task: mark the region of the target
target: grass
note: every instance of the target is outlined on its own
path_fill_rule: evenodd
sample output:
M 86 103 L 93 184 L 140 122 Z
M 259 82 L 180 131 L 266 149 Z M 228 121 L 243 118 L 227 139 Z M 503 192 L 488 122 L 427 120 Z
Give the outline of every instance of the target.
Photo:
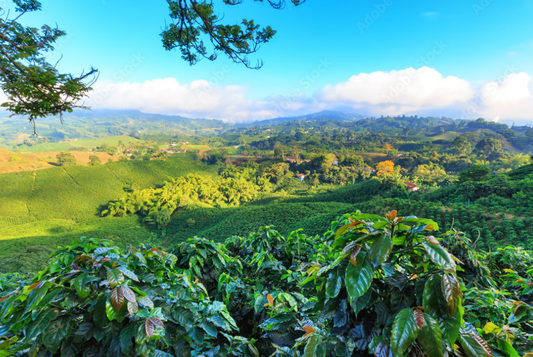
M 218 241 L 222 241 L 226 238 L 235 235 L 246 236 L 252 232 L 257 231 L 259 227 L 268 225 L 273 226 L 284 235 L 303 227 L 306 234 L 318 234 L 327 230 L 332 220 L 338 215 L 352 210 L 353 205 L 335 202 L 313 202 L 311 203 L 274 203 L 263 206 L 247 206 L 231 208 L 201 208 L 180 214 L 175 217 L 165 232 L 164 244 L 171 245 L 183 240 L 196 236 L 204 237 Z
M 205 145 L 181 145 L 181 148 L 185 150 L 199 150 L 201 154 L 212 149 L 209 146 Z
M 77 147 L 94 148 L 103 144 L 106 144 L 110 146 L 117 146 L 120 140 L 124 144 L 130 143 L 143 142 L 144 141 L 125 135 L 119 136 L 111 136 L 93 139 L 80 140 L 64 143 L 46 143 L 38 144 L 31 146 L 27 146 L 25 145 L 18 147 L 21 152 L 35 153 L 46 152 L 51 152 L 68 151 L 72 147 Z
M 122 243 L 146 241 L 152 237 L 149 229 L 139 222 L 137 216 L 124 218 L 101 218 L 98 210 L 110 201 L 124 196 L 126 187 L 133 183 L 141 189 L 160 185 L 171 177 L 178 177 L 194 172 L 216 178 L 216 168 L 182 156 L 170 157 L 165 161 L 123 161 L 95 166 L 77 166 L 55 167 L 49 169 L 1 174 L 0 181 L 0 258 L 19 253 L 28 247 L 36 246 L 53 247 L 81 236 L 116 238 Z M 7 269 L 6 265 L 0 264 L 0 271 Z
M 0 149 L 0 173 L 6 173 L 24 171 L 38 170 L 55 167 L 57 166 L 56 161 L 57 161 L 56 156 L 60 152 L 32 153 L 16 153 L 8 151 L 9 150 Z M 109 160 L 118 161 L 119 157 L 118 155 L 113 156 L 105 153 L 90 153 L 74 151 L 69 151 L 77 160 L 77 165 L 88 165 L 90 156 L 98 156 L 103 163 L 107 163 Z

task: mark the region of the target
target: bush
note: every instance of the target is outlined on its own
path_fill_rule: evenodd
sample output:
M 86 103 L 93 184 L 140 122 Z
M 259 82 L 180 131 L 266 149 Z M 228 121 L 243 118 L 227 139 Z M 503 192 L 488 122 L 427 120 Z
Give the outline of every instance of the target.
M 0 297 L 0 331 L 6 340 L 0 346 L 2 355 L 21 353 L 46 355 L 219 356 L 387 356 L 470 357 L 519 356 L 532 350 L 530 321 L 533 317 L 533 308 L 519 299 L 531 299 L 531 270 L 526 267 L 531 258 L 522 251 L 510 248 L 489 254 L 473 251 L 471 242 L 460 232 L 448 231 L 440 239 L 430 235 L 440 227 L 432 220 L 398 216 L 394 210 L 384 217 L 359 213 L 343 215 L 323 236 L 309 237 L 298 231 L 285 238 L 270 227 L 264 227 L 248 238 L 232 237 L 222 244 L 199 238 L 189 239 L 168 252 L 149 246 L 126 250 L 113 247 L 110 242 L 84 238 L 56 252 L 48 267 L 22 288 Z M 496 291 L 494 286 L 508 290 L 504 295 Z M 491 292 L 496 298 L 490 306 Z

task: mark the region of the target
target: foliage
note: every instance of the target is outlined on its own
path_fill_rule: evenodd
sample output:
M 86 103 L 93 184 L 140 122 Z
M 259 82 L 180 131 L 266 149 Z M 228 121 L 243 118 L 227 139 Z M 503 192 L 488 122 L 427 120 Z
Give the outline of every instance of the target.
M 27 116 L 35 128 L 35 119 L 41 118 L 51 115 L 61 115 L 66 112 L 72 112 L 74 108 L 87 108 L 77 103 L 89 93 L 94 80 L 90 78 L 98 71 L 92 68 L 88 73 L 83 73 L 78 77 L 68 74 L 61 73 L 56 69 L 56 65 L 49 63 L 46 58 L 46 53 L 54 50 L 54 43 L 67 34 L 63 31 L 44 24 L 41 28 L 26 27 L 19 23 L 18 19 L 25 14 L 40 10 L 42 5 L 36 0 L 15 0 L 16 11 L 20 13 L 15 19 L 4 18 L 0 19 L 0 87 L 7 96 L 7 101 L 1 105 L 15 115 Z M 0 13 L 4 10 L 0 8 Z
M 10 354 L 30 348 L 29 354 L 34 355 L 40 351 L 48 351 L 48 355 L 57 353 L 71 356 L 91 353 L 95 355 L 189 355 L 212 354 L 239 356 L 255 356 L 254 347 L 244 338 L 231 336 L 238 329 L 223 303 L 209 300 L 204 286 L 174 268 L 177 258 L 156 248 L 143 247 L 126 251 L 111 246 L 109 242 L 83 238 L 60 250 L 51 259 L 51 265 L 35 277 L 32 284 L 4 296 L 0 316 L 3 325 L 2 334 L 9 338 L 10 344 L 3 343 L 0 349 Z
M 107 241 L 84 238 L 56 252 L 47 268 L 20 289 L 6 295 L 0 303 L 0 330 L 6 340 L 0 347 L 5 355 L 22 351 L 78 356 L 91 352 L 117 355 L 193 356 L 202 355 L 240 356 L 443 356 L 520 356 L 532 350 L 533 308 L 521 299 L 531 299 L 531 257 L 521 249 L 507 248 L 488 253 L 474 250 L 474 244 L 458 230 L 448 230 L 440 238 L 435 235 L 440 226 L 433 220 L 399 216 L 392 210 L 385 217 L 357 212 L 343 215 L 321 236 L 308 236 L 297 230 L 285 238 L 270 227 L 264 227 L 247 238 L 231 237 L 223 244 L 197 238 L 180 243 L 169 252 L 147 246 L 122 251 Z
M 393 162 L 389 160 L 381 162 L 377 166 L 377 175 L 380 176 L 387 176 L 391 175 L 394 171 L 394 162 Z
M 63 153 L 59 153 L 56 157 L 59 165 L 61 166 L 65 166 L 76 165 L 77 161 L 77 160 L 71 153 L 65 152 L 61 152 Z
M 117 201 L 109 203 L 108 208 L 102 211 L 102 215 L 117 216 L 124 217 L 138 212 L 146 217 L 145 221 L 157 224 L 162 227 L 168 225 L 171 215 L 178 209 L 194 203 L 200 202 L 214 207 L 227 206 L 237 206 L 243 203 L 251 201 L 259 191 L 260 187 L 242 177 L 230 177 L 217 181 L 205 176 L 190 174 L 184 177 L 165 182 L 164 186 L 156 189 L 152 188 L 131 192 L 121 199 Z M 259 183 L 265 184 L 264 180 Z

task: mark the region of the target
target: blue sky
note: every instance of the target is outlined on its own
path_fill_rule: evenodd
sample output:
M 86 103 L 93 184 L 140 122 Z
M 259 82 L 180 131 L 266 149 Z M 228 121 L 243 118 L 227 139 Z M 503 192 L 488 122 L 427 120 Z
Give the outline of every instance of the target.
M 222 57 L 213 63 L 205 60 L 192 67 L 181 60 L 179 52 L 167 52 L 162 47 L 159 34 L 168 19 L 166 1 L 114 0 L 75 1 L 57 0 L 42 0 L 43 11 L 25 16 L 22 23 L 36 25 L 44 23 L 56 24 L 70 35 L 59 43 L 52 60 L 63 54 L 60 70 L 77 72 L 92 65 L 102 71 L 94 96 L 100 96 L 93 107 L 131 107 L 145 111 L 245 120 L 280 115 L 298 114 L 324 109 L 339 109 L 363 112 L 369 115 L 384 114 L 424 113 L 457 116 L 484 116 L 490 119 L 515 119 L 533 122 L 533 112 L 528 105 L 533 67 L 533 2 L 526 0 L 507 1 L 483 0 L 433 0 L 331 1 L 309 0 L 301 6 L 288 5 L 284 10 L 275 10 L 264 4 L 250 0 L 239 6 L 226 6 L 217 1 L 219 11 L 229 23 L 252 18 L 262 25 L 270 25 L 279 33 L 251 59 L 263 59 L 264 67 L 260 70 L 249 70 Z M 163 102 L 152 95 L 158 88 L 166 88 L 165 93 L 175 93 Z M 287 105 L 279 107 L 280 96 L 291 96 Z M 423 67 L 431 69 L 418 72 L 400 72 L 411 68 L 417 71 Z M 426 92 L 432 92 L 434 97 L 419 98 Z M 198 94 L 198 85 L 202 84 L 207 89 Z M 369 98 L 367 87 L 376 87 Z M 406 83 L 407 89 L 397 85 L 398 81 Z M 437 97 L 444 97 L 442 105 L 436 102 Z M 193 104 L 192 97 L 202 99 Z M 491 82 L 498 88 L 488 88 Z

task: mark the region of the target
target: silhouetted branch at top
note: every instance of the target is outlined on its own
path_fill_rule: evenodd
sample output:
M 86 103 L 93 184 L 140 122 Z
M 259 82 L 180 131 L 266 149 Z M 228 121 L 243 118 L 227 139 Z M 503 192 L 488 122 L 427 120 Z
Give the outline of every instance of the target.
M 276 32 L 269 26 L 262 28 L 252 20 L 243 19 L 241 24 L 229 25 L 220 23 L 224 19 L 214 14 L 214 6 L 212 1 L 181 0 L 166 0 L 169 6 L 170 16 L 174 23 L 166 27 L 161 34 L 163 45 L 166 50 L 179 49 L 183 59 L 193 65 L 203 58 L 214 61 L 220 52 L 235 62 L 244 64 L 247 68 L 256 69 L 262 68 L 263 63 L 260 59 L 256 65 L 251 65 L 248 56 L 258 51 L 261 45 L 270 41 Z M 285 5 L 285 0 L 266 0 L 274 9 L 282 9 Z M 227 5 L 240 5 L 244 0 L 222 0 Z M 205 37 L 212 43 L 213 49 L 209 54 L 204 42 Z M 296 6 L 301 5 L 306 0 L 289 0 Z M 266 2 L 263 0 L 255 0 L 253 1 Z
M 63 74 L 56 69 L 58 63 L 52 64 L 45 59 L 46 53 L 54 50 L 53 44 L 61 37 L 67 35 L 64 31 L 44 25 L 40 28 L 24 27 L 17 20 L 26 13 L 41 10 L 41 3 L 36 0 L 13 0 L 16 6 L 15 11 L 19 13 L 14 19 L 9 19 L 9 13 L 0 7 L 0 70 L 0 87 L 7 96 L 7 101 L 1 105 L 15 115 L 27 116 L 34 127 L 35 133 L 35 119 L 57 114 L 62 118 L 62 113 L 71 112 L 75 108 L 89 109 L 84 105 L 79 103 L 91 89 L 97 78 L 98 71 L 92 68 L 86 73 L 76 76 L 69 73 Z

